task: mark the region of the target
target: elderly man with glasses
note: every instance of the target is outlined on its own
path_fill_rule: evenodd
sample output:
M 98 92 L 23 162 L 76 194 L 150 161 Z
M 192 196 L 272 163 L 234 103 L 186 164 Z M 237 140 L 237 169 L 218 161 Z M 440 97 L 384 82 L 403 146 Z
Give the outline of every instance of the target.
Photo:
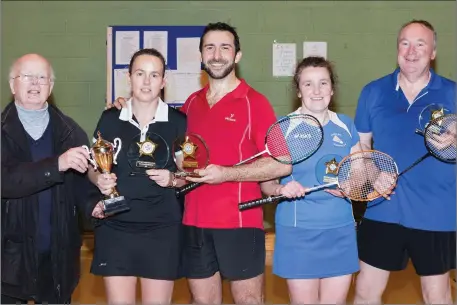
M 51 93 L 54 85 L 54 74 L 50 63 L 39 54 L 27 54 L 15 61 L 11 68 L 9 81 L 14 100 L 6 106 L 2 113 L 1 142 L 1 212 L 2 216 L 1 231 L 1 259 L 2 263 L 1 304 L 26 304 L 30 299 L 37 303 L 62 304 L 70 302 L 71 296 L 79 280 L 80 253 L 81 241 L 78 222 L 78 211 L 86 212 L 90 185 L 86 176 L 88 165 L 88 153 L 80 146 L 88 144 L 87 136 L 80 126 L 54 106 L 48 104 L 47 100 Z

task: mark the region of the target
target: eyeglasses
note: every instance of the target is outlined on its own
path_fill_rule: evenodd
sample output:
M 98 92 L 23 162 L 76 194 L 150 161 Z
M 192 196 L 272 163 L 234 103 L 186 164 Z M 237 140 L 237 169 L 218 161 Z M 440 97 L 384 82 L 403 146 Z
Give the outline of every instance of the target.
M 54 81 L 53 80 L 53 79 L 48 77 L 35 75 L 25 74 L 21 74 L 17 76 L 12 78 L 12 79 L 16 79 L 19 78 L 19 80 L 25 83 L 27 83 L 34 82 L 36 78 L 38 84 L 43 85 L 47 85 Z

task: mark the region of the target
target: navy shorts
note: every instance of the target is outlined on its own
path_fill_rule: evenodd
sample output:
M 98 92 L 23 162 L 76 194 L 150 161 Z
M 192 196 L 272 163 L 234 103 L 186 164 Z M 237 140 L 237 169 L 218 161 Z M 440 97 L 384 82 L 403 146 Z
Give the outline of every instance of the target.
M 408 228 L 398 224 L 382 222 L 372 220 L 364 218 L 358 228 L 358 243 L 360 260 L 374 267 L 388 271 L 396 271 L 403 270 L 407 265 L 410 258 L 419 276 L 426 276 L 443 274 L 456 267 L 456 231 L 445 232 L 420 230 Z
M 224 279 L 231 280 L 243 280 L 252 278 L 264 273 L 265 267 L 265 233 L 262 229 L 254 228 L 216 229 L 204 228 L 200 228 L 192 226 L 184 226 L 185 230 L 184 262 L 185 270 L 185 277 L 192 279 L 199 279 L 211 277 L 218 271 Z

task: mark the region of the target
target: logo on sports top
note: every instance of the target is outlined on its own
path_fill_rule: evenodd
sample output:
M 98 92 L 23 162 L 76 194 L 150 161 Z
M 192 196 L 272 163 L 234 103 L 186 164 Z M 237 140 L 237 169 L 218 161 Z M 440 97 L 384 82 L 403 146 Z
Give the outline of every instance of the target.
M 236 118 L 234 118 L 234 114 L 233 113 L 229 115 L 231 116 L 229 116 L 225 117 L 225 120 L 233 122 L 236 122 Z
M 294 138 L 309 139 L 311 139 L 312 135 L 311 137 L 311 134 L 297 133 L 293 135 Z
M 346 145 L 347 144 L 343 141 L 342 136 L 340 133 L 332 133 L 331 135 L 332 141 L 334 146 L 341 147 L 345 147 Z

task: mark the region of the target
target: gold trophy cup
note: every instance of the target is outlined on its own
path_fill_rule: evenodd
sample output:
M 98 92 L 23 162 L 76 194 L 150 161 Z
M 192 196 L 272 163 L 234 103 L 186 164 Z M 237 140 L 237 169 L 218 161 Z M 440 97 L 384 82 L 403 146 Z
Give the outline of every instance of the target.
M 87 146 L 82 146 L 91 154 L 89 159 L 95 170 L 99 170 L 103 174 L 112 172 L 111 171 L 113 163 L 117 164 L 116 160 L 121 148 L 121 141 L 118 137 L 114 139 L 114 144 L 102 139 L 100 132 L 97 132 L 98 138 L 90 150 Z M 109 216 L 120 212 L 127 211 L 130 209 L 126 203 L 124 196 L 121 196 L 113 186 L 110 194 L 102 202 L 104 209 L 104 215 Z

